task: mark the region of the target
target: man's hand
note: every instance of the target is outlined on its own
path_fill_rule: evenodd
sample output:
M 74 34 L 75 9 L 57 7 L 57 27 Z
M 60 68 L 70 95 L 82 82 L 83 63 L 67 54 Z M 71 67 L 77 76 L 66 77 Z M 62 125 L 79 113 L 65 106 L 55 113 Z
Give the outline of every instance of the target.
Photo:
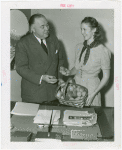
M 69 76 L 70 74 L 70 70 L 68 70 L 68 69 L 64 67 L 60 67 L 60 73 L 65 76 Z
M 42 80 L 48 83 L 53 84 L 57 82 L 57 80 L 55 76 L 45 75 L 43 75 Z

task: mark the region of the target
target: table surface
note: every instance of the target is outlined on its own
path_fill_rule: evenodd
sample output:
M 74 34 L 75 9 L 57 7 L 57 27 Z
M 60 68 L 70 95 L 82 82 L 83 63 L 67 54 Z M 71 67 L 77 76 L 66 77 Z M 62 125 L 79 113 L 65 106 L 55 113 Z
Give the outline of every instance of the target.
M 97 120 L 100 130 L 102 136 L 100 140 L 103 141 L 114 141 L 114 108 L 112 107 L 99 107 L 95 106 L 93 107 L 93 106 L 89 108 L 94 108 L 94 109 L 97 114 Z M 26 131 L 30 131 L 28 130 L 30 129 L 28 128 L 33 129 L 33 130 L 34 131 L 30 130 L 32 132 L 34 133 L 32 137 L 32 140 L 30 141 L 33 141 L 37 132 L 35 131 L 37 131 L 37 127 L 36 125 L 31 123 L 32 121 L 33 123 L 33 117 L 24 116 L 25 119 L 23 119 L 23 116 L 19 116 L 19 120 L 18 118 L 15 114 L 14 116 L 14 120 L 15 119 L 17 123 L 18 121 L 18 129 L 19 127 L 19 123 L 22 122 L 24 123 L 22 128 L 22 125 L 20 130 L 19 128 L 19 130 L 23 131 L 24 127 L 25 128 L 24 124 L 26 124 L 27 128 L 26 127 Z M 60 109 L 61 111 L 61 116 L 63 115 L 63 111 L 66 110 L 76 110 L 81 111 L 81 108 L 77 108 L 63 105 L 59 106 L 55 106 L 51 105 L 50 106 L 46 105 L 40 105 L 39 109 L 45 109 L 49 110 L 51 109 L 55 110 Z M 13 109 L 16 102 L 11 102 L 11 110 Z M 12 131 L 12 132 L 16 131 L 15 127 Z M 87 110 L 85 109 L 89 107 L 85 107 L 84 109 L 83 107 L 83 110 Z M 59 124 L 62 122 L 60 119 Z

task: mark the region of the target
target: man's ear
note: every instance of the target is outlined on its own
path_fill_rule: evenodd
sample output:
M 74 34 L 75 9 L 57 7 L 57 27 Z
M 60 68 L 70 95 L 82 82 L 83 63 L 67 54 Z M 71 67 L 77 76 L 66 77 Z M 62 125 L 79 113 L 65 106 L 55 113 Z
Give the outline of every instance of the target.
M 35 30 L 34 25 L 32 25 L 31 28 L 31 34 L 33 32 L 34 34 Z

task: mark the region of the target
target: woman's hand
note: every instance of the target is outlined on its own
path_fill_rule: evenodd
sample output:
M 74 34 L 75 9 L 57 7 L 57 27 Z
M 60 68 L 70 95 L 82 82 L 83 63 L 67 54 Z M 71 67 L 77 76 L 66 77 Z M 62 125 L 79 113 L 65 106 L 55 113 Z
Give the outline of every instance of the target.
M 60 73 L 65 76 L 69 76 L 70 74 L 70 70 L 68 70 L 68 69 L 64 67 L 60 67 Z
M 92 103 L 96 95 L 95 91 L 94 93 L 90 94 L 87 99 L 86 102 L 85 106 L 90 106 Z

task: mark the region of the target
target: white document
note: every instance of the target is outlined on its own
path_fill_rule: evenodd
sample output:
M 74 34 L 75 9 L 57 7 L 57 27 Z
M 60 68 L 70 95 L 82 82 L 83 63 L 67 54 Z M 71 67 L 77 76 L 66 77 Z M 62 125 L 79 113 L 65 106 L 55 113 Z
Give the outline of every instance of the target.
M 97 114 L 95 113 L 88 113 L 88 111 L 79 111 L 67 110 L 63 112 L 65 113 L 64 114 L 63 123 L 70 126 L 90 126 L 96 123 L 97 123 Z M 70 117 L 74 117 L 76 119 L 69 119 Z
M 39 110 L 35 117 L 34 118 L 34 123 L 43 124 L 49 124 L 50 122 L 50 121 L 52 110 Z M 60 116 L 60 110 L 53 110 L 53 114 L 51 124 L 58 124 Z
M 11 114 L 25 116 L 35 116 L 36 115 L 39 108 L 39 104 L 26 103 L 22 102 L 16 102 L 14 109 L 11 111 Z
M 35 139 L 35 142 L 46 142 L 47 143 L 48 142 L 50 143 L 55 142 L 53 143 L 57 142 L 61 142 L 61 140 L 54 139 L 50 139 L 47 138 L 43 139 Z

